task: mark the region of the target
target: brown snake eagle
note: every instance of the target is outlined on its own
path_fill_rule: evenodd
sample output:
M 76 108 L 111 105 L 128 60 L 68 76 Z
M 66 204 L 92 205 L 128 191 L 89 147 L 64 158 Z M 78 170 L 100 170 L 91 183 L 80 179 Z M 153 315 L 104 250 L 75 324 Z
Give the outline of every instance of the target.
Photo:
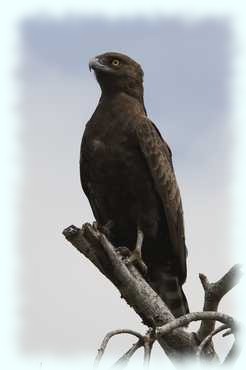
M 103 230 L 115 247 L 125 246 L 132 251 L 131 260 L 142 258 L 147 267 L 146 279 L 167 305 L 175 317 L 188 313 L 188 303 L 181 287 L 186 279 L 186 251 L 182 205 L 179 191 L 173 167 L 171 150 L 152 121 L 148 118 L 144 104 L 143 93 L 143 72 L 141 67 L 137 62 L 125 55 L 113 52 L 108 52 L 91 59 L 89 68 L 94 70 L 96 78 L 101 88 L 101 96 L 95 111 L 86 126 L 81 144 L 80 167 L 80 173 L 83 190 L 88 198 L 99 228 Z

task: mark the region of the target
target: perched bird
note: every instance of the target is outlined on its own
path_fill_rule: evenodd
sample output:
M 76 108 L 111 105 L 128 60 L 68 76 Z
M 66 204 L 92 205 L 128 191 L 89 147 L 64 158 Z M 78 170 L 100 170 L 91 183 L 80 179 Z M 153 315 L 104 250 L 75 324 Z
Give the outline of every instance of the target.
M 114 52 L 107 52 L 90 60 L 89 68 L 93 70 L 101 89 L 101 96 L 95 111 L 86 126 L 82 140 L 80 158 L 80 174 L 82 187 L 89 201 L 99 228 L 105 231 L 110 240 L 115 247 L 125 246 L 132 251 L 132 260 L 142 257 L 147 267 L 147 280 L 152 287 L 160 296 L 167 305 L 175 317 L 185 314 L 189 311 L 187 301 L 183 291 L 182 286 L 186 279 L 186 250 L 182 206 L 179 189 L 177 184 L 173 167 L 171 150 L 152 121 L 147 116 L 143 96 L 143 71 L 140 65 L 128 56 Z

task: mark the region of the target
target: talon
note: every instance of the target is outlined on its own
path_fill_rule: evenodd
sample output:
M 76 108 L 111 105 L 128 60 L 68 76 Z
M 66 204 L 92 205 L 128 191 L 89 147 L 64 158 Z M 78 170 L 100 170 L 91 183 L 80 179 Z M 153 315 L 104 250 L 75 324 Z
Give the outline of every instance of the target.
M 98 221 L 94 221 L 92 224 L 92 228 L 96 231 L 99 231 L 99 226 L 97 222 Z
M 130 256 L 131 254 L 131 250 L 130 252 L 129 248 L 122 246 L 116 248 L 116 253 L 120 254 L 121 256 L 121 257 L 125 258 Z

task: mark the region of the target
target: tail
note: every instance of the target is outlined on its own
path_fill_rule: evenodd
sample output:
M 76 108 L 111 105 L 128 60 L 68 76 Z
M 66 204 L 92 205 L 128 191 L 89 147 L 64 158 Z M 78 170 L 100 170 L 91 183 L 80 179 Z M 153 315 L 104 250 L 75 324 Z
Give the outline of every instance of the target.
M 154 270 L 156 271 L 152 271 L 149 277 L 149 282 L 151 286 L 162 299 L 166 304 L 174 316 L 178 317 L 189 313 L 189 308 L 187 300 L 179 281 L 177 276 L 173 275 L 169 272 L 158 270 Z

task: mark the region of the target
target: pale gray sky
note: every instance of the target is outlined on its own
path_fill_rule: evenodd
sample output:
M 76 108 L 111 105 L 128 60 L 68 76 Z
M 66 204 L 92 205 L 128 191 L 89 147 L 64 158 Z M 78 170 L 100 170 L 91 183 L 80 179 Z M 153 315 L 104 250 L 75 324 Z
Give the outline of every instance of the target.
M 191 23 L 169 18 L 150 21 L 139 19 L 115 21 L 69 17 L 60 20 L 42 17 L 37 17 L 23 22 L 21 26 L 22 42 L 22 63 L 19 72 L 22 95 L 20 106 L 22 125 L 20 138 L 23 152 L 24 180 L 22 191 L 22 220 L 20 253 L 22 257 L 22 269 L 19 280 L 23 293 L 23 300 L 19 311 L 23 318 L 22 322 L 21 343 L 28 352 L 42 352 L 56 354 L 71 354 L 85 350 L 94 351 L 106 331 L 121 327 L 142 329 L 140 321 L 127 305 L 121 300 L 118 292 L 88 261 L 83 258 L 61 236 L 62 229 L 72 223 L 79 226 L 84 222 L 93 220 L 89 205 L 80 187 L 78 162 L 81 137 L 86 122 L 95 109 L 99 96 L 99 89 L 93 76 L 88 69 L 88 58 L 106 51 L 122 51 L 140 62 L 145 72 L 145 103 L 150 117 L 157 125 L 171 147 L 184 206 L 188 252 L 188 279 L 185 287 L 191 310 L 201 310 L 203 296 L 198 277 L 198 272 L 205 272 L 211 280 L 219 278 L 234 262 L 229 250 L 231 157 L 233 146 L 231 135 L 229 90 L 233 41 L 230 35 L 230 24 L 222 20 L 209 19 Z M 233 295 L 227 297 L 222 307 L 228 313 L 233 313 Z

